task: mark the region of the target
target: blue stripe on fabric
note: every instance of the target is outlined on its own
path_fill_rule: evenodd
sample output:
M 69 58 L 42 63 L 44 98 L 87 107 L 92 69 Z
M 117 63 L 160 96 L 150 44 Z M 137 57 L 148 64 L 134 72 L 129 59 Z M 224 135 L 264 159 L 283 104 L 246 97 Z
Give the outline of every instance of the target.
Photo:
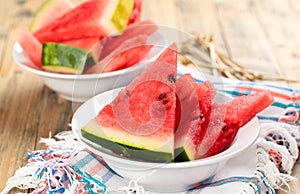
M 221 92 L 232 95 L 234 97 L 244 95 L 246 94 L 241 93 L 241 92 L 236 90 L 232 91 L 226 90 L 218 89 L 219 92 Z
M 108 181 L 115 175 L 117 175 L 115 173 L 110 170 L 109 171 L 108 170 L 106 174 L 102 176 L 102 181 L 104 184 Z
M 80 169 L 82 168 L 93 160 L 95 158 L 90 154 L 87 155 L 76 163 L 77 164 L 72 165 Z
M 260 120 L 266 120 L 277 121 L 280 119 L 277 117 L 272 117 L 257 115 L 257 118 Z
M 295 89 L 281 86 L 275 85 L 265 84 L 261 84 L 259 85 L 266 86 L 272 88 L 274 88 L 288 91 L 289 92 L 297 91 Z
M 291 103 L 287 104 L 282 103 L 278 102 L 275 102 L 271 105 L 274 106 L 284 109 L 291 107 L 296 108 L 300 108 L 300 104 Z

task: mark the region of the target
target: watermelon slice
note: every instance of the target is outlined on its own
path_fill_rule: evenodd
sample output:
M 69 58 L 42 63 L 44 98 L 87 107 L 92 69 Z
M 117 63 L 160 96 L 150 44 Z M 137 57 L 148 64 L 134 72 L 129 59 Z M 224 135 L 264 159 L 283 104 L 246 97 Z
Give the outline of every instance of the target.
M 89 74 L 94 73 L 109 72 L 129 67 L 138 63 L 149 51 L 153 46 L 154 45 L 147 45 L 146 42 L 148 37 L 144 35 L 140 35 L 133 38 L 129 39 L 125 41 L 116 49 L 103 59 L 101 60 L 96 64 L 89 67 L 85 72 L 85 73 Z
M 24 29 L 21 33 L 19 40 L 19 43 L 23 49 L 24 52 L 27 56 L 33 63 L 27 64 L 27 65 L 36 69 L 42 70 L 42 48 L 42 44 L 26 29 Z
M 30 32 L 34 32 L 42 27 L 47 25 L 63 15 L 75 7 L 73 3 L 69 0 L 46 0 L 38 9 L 33 18 L 30 24 L 29 29 Z
M 197 152 L 197 158 L 205 158 L 219 153 L 227 149 L 232 143 L 239 129 L 247 123 L 258 113 L 270 105 L 274 101 L 273 97 L 269 91 L 262 91 L 246 96 L 240 96 L 236 98 L 230 102 L 226 104 L 213 104 L 211 114 L 211 119 L 208 126 L 207 130 L 202 133 L 203 137 L 200 138 L 199 146 Z
M 160 55 L 157 60 L 150 65 L 124 89 L 120 91 L 118 95 L 111 103 L 107 105 L 99 112 L 98 116 L 91 121 L 81 129 L 82 136 L 126 157 L 155 162 L 169 162 L 173 160 L 174 137 L 175 121 L 175 112 L 176 102 L 175 89 L 177 57 L 177 49 L 174 43 Z
M 88 52 L 85 50 L 74 47 L 68 46 L 63 44 L 53 43 L 45 43 L 43 44 L 42 57 L 42 68 L 48 71 L 57 73 L 76 74 L 81 74 L 83 71 Z
M 175 138 L 175 161 L 182 161 L 193 160 L 197 159 L 196 151 L 199 143 L 198 140 L 200 137 L 201 131 L 207 124 L 210 119 L 211 106 L 215 92 L 215 90 L 211 84 L 207 81 L 203 83 L 196 83 L 190 74 L 186 74 L 176 80 L 176 92 L 178 100 L 177 107 L 177 112 L 180 112 L 180 115 L 176 118 L 179 122 L 178 127 L 176 131 Z
M 92 60 L 91 64 L 96 63 L 96 64 L 87 68 L 84 73 L 90 74 L 95 73 L 108 72 L 126 68 L 137 64 L 146 56 L 153 46 L 147 42 L 149 38 L 153 33 L 157 31 L 157 26 L 150 20 L 145 20 L 126 28 L 121 35 L 117 36 L 109 36 L 100 40 L 92 49 L 90 53 Z
M 101 38 L 113 33 L 119 32 L 123 30 L 126 26 L 130 16 L 133 6 L 134 0 L 89 0 L 77 6 L 73 9 L 47 25 L 44 26 L 35 32 L 34 31 L 34 36 L 41 42 L 58 42 L 82 38 L 97 37 Z
M 129 39 L 142 35 L 148 37 L 152 35 L 153 33 L 157 31 L 158 27 L 150 20 L 144 20 L 144 21 L 137 23 L 126 28 L 120 36 L 108 36 L 102 41 L 105 43 L 101 52 L 95 53 L 99 56 L 97 60 L 98 61 L 109 55 L 109 54 L 115 50 L 122 44 Z
M 128 49 L 119 53 L 110 60 L 109 63 L 105 64 L 104 67 L 103 72 L 109 72 L 113 71 L 127 68 L 135 65 L 139 63 L 147 54 L 151 49 L 153 46 L 154 45 L 149 45 L 143 44 L 145 45 L 139 45 Z
M 100 39 L 100 41 L 96 43 L 94 47 L 91 49 L 90 54 L 95 62 L 96 63 L 103 59 L 112 53 L 120 47 L 123 43 L 137 36 L 146 36 L 148 37 L 157 31 L 157 26 L 150 20 L 145 20 L 141 22 L 139 22 L 126 28 L 123 32 L 123 33 L 117 36 L 111 35 L 104 38 Z

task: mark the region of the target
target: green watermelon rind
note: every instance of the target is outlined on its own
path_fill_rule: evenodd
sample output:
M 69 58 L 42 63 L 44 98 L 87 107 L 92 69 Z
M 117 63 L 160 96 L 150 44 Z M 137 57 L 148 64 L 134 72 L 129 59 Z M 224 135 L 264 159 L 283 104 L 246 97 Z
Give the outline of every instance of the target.
M 62 44 L 54 43 L 45 43 L 43 44 L 42 55 L 42 66 L 45 70 L 53 72 L 79 74 L 83 72 L 88 54 L 89 53 L 85 50 L 70 46 Z
M 160 145 L 165 142 L 159 142 L 159 139 L 149 139 L 149 137 L 143 138 L 144 142 L 148 141 L 149 142 L 144 144 L 144 147 L 139 147 L 140 144 L 131 139 L 130 135 L 126 134 L 126 132 L 121 132 L 118 134 L 108 134 L 114 130 L 112 130 L 102 127 L 97 123 L 96 119 L 92 119 L 85 125 L 81 129 L 81 135 L 90 141 L 102 146 L 103 147 L 128 158 L 133 158 L 137 160 L 138 159 L 151 162 L 170 162 L 174 160 L 173 152 L 167 152 L 170 150 L 166 149 L 168 145 L 160 147 L 156 147 L 155 145 Z M 131 144 L 130 142 L 135 142 L 136 145 Z M 124 137 L 122 138 L 111 138 L 113 137 Z
M 120 155 L 120 156 L 128 158 L 134 160 L 138 160 L 143 161 L 160 163 L 161 162 L 168 162 L 168 163 L 173 161 L 173 155 L 170 153 L 153 151 L 151 150 L 142 149 L 123 144 L 114 142 L 100 137 L 90 133 L 84 130 L 84 127 L 81 131 L 81 135 L 89 141 L 85 141 L 84 139 L 81 139 L 90 146 L 95 147 L 93 148 L 98 149 L 91 144 L 88 142 L 90 141 L 97 144 L 102 146 L 104 148 L 108 149 L 116 154 Z
M 188 151 L 189 150 L 187 150 L 183 147 L 179 147 L 175 149 L 174 152 L 174 157 L 175 155 L 174 161 L 177 162 L 182 162 L 191 161 L 193 160 L 191 156 L 189 156 Z

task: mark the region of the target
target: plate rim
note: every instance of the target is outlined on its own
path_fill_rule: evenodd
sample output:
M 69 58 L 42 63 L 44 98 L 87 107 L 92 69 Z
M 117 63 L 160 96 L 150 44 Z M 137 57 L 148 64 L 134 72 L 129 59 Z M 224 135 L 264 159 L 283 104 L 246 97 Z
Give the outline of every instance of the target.
M 249 137 L 247 143 L 243 144 L 243 146 L 235 145 L 240 142 L 235 140 L 233 144 L 229 148 L 222 152 L 216 155 L 203 159 L 184 162 L 172 163 L 157 163 L 140 161 L 132 160 L 125 158 L 117 157 L 122 162 L 130 165 L 141 166 L 151 166 L 160 164 L 164 164 L 163 168 L 183 168 L 197 166 L 201 165 L 206 165 L 223 161 L 236 157 L 238 154 L 247 149 L 256 141 L 259 136 L 260 130 L 260 124 L 256 115 L 246 124 L 238 131 L 237 136 L 246 133 L 252 134 L 245 137 Z M 92 148 L 88 145 L 82 139 L 81 132 L 80 134 L 81 127 L 76 124 L 76 119 L 86 107 L 96 103 L 100 103 L 97 111 L 95 112 L 100 112 L 100 107 L 104 107 L 109 102 L 101 104 L 101 98 L 106 95 L 109 95 L 114 92 L 118 93 L 117 92 L 124 87 L 118 88 L 107 91 L 99 94 L 91 98 L 82 104 L 75 112 L 72 118 L 71 123 L 71 127 L 73 132 L 78 140 L 82 142 L 85 147 L 93 152 L 98 151 L 94 154 L 101 155 L 101 154 L 105 157 L 109 158 L 113 158 L 113 160 L 116 160 L 115 157 L 100 151 L 95 148 Z M 255 125 L 251 130 L 247 129 L 250 125 Z M 221 95 L 227 95 L 224 93 L 220 92 Z M 231 152 L 232 148 L 234 150 Z M 233 148 L 238 147 L 235 149 Z

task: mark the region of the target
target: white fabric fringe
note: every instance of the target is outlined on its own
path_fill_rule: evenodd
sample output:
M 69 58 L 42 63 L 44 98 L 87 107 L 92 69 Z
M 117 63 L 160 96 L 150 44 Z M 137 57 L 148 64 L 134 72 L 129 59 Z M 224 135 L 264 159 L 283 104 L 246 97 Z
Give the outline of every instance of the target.
M 27 165 L 17 170 L 16 171 L 13 177 L 9 178 L 7 182 L 6 187 L 2 190 L 1 194 L 6 194 L 11 190 L 14 188 L 18 188 L 22 190 L 26 190 L 32 188 L 36 188 L 36 180 L 35 180 L 33 175 L 34 175 L 37 168 L 38 167 Z
M 297 143 L 295 139 L 300 139 L 300 135 L 298 127 L 283 123 L 265 123 L 261 125 L 261 131 L 260 138 L 257 140 L 256 145 L 257 162 L 255 174 L 258 180 L 263 193 L 273 193 L 275 189 L 285 190 L 282 188 L 287 188 L 287 193 L 290 189 L 288 182 L 295 181 L 297 180 L 291 175 L 292 169 L 296 160 L 298 157 L 298 147 Z M 282 158 L 281 169 L 278 168 L 275 163 L 271 161 L 269 153 L 271 150 L 276 152 L 280 154 Z M 280 145 L 272 141 L 268 141 L 266 137 L 270 135 L 270 136 L 279 137 L 282 141 L 283 145 Z M 251 185 L 241 192 L 244 194 L 248 193 L 251 194 L 257 192 L 256 188 Z

